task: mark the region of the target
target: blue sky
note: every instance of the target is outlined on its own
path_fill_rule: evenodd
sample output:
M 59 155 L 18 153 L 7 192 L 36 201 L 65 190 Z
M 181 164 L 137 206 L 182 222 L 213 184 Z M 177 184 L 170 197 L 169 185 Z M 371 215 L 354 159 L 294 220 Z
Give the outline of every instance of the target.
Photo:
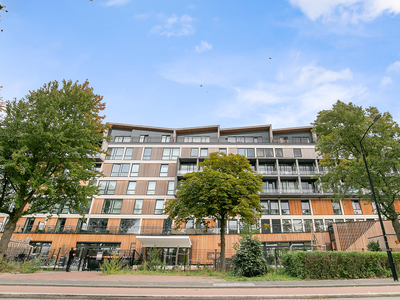
M 398 123 L 400 118 L 400 0 L 297 0 L 265 1 L 205 0 L 201 1 L 173 0 L 44 0 L 32 1 L 0 0 L 9 12 L 1 12 L 0 33 L 0 84 L 3 88 L 0 93 L 4 100 L 21 97 L 49 81 L 67 79 L 83 81 L 88 79 L 95 92 L 103 96 L 106 103 L 106 121 L 164 127 L 185 127 L 211 125 L 220 125 L 224 128 L 251 125 L 272 124 L 274 128 L 310 125 L 320 110 L 329 109 L 336 100 L 355 103 L 364 107 L 375 106 L 381 111 L 390 111 Z

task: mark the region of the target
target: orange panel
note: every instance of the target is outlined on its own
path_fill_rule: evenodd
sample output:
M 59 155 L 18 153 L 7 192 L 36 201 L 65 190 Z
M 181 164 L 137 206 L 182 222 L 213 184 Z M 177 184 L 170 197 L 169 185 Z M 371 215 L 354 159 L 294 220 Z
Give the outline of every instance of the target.
M 109 177 L 111 173 L 112 165 L 113 164 L 103 164 L 103 166 L 102 171 L 105 177 Z
M 138 176 L 141 177 L 158 177 L 160 172 L 160 165 L 162 164 L 156 164 L 142 163 L 140 166 Z
M 142 219 L 142 226 L 145 227 L 149 226 L 152 227 L 163 227 L 163 224 L 164 220 L 162 219 Z
M 142 154 L 143 148 L 141 147 L 134 147 L 132 156 L 132 160 L 141 160 L 142 158 Z
M 372 214 L 370 215 L 374 214 L 373 208 L 370 200 L 360 200 L 360 204 L 362 211 L 363 214 Z
M 290 214 L 293 215 L 302 215 L 301 200 L 295 199 L 297 200 L 291 199 L 289 201 Z
M 343 207 L 343 211 L 344 215 L 354 215 L 354 213 L 351 200 L 347 199 L 343 200 L 342 201 Z
M 396 199 L 394 202 L 395 211 L 398 213 L 400 213 L 400 203 L 399 199 Z
M 143 202 L 142 214 L 148 214 L 146 215 L 154 214 L 155 204 L 155 199 L 145 199 Z
M 178 165 L 174 164 L 169 164 L 168 172 L 168 176 L 171 177 L 175 177 L 176 173 L 176 166 Z
M 67 218 L 65 225 L 66 226 L 77 226 L 77 224 L 79 220 L 79 218 Z
M 100 214 L 102 210 L 104 201 L 104 199 L 94 199 L 93 202 L 92 207 L 91 214 Z
M 132 214 L 135 200 L 133 199 L 124 199 L 122 205 L 121 210 L 121 214 Z
M 311 200 L 313 215 L 333 215 L 333 209 L 331 204 L 331 200 L 326 199 L 320 200 Z
M 145 195 L 147 192 L 147 187 L 148 181 L 137 181 L 136 187 L 135 190 L 135 195 Z
M 125 181 L 118 180 L 116 184 L 115 193 L 115 195 L 125 195 L 127 190 L 128 182 L 129 181 L 123 180 Z
M 151 160 L 161 160 L 162 156 L 163 148 L 153 147 L 152 150 L 151 156 Z
M 169 181 L 157 181 L 155 194 L 158 195 L 165 195 L 167 194 L 168 182 Z

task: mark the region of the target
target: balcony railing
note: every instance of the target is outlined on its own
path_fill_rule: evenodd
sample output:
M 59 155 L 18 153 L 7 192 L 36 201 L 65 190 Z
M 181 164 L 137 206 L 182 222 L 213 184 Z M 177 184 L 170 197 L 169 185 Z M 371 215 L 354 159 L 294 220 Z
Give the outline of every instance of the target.
M 256 173 L 263 175 L 276 175 L 278 174 L 277 170 L 260 170 Z
M 197 172 L 198 170 L 197 168 L 193 170 L 178 170 L 177 172 L 178 177 L 179 175 L 182 176 L 188 173 Z
M 298 173 L 297 169 L 295 168 L 280 168 L 279 171 L 280 175 L 297 175 Z
M 316 170 L 314 169 L 301 169 L 300 167 L 299 171 L 300 175 L 314 175 L 316 174 Z

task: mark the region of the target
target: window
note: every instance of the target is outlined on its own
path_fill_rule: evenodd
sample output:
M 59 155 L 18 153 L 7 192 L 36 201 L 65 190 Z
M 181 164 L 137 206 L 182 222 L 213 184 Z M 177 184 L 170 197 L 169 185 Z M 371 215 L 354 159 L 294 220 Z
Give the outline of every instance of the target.
M 208 148 L 201 148 L 200 151 L 200 156 L 203 157 L 207 157 L 208 155 Z
M 223 153 L 227 154 L 227 148 L 219 148 L 219 153 Z
M 294 219 L 293 222 L 293 231 L 296 232 L 303 232 L 303 228 L 302 221 L 301 219 Z
M 228 139 L 228 143 L 262 143 L 262 137 L 260 136 L 229 136 Z
M 170 141 L 170 135 L 162 135 L 161 142 L 164 143 L 169 143 Z
M 130 164 L 113 164 L 113 165 L 110 177 L 127 177 L 129 172 Z
M 140 229 L 139 223 L 140 225 L 140 219 L 121 219 L 120 225 L 119 228 L 119 234 L 138 234 Z
M 126 148 L 125 154 L 124 156 L 124 160 L 131 160 L 132 158 L 133 152 L 133 148 L 129 147 L 130 148 Z
M 199 149 L 197 148 L 191 148 L 191 155 L 189 156 L 194 157 L 198 157 L 199 153 Z
M 120 214 L 123 200 L 107 199 L 105 199 L 103 205 L 102 214 Z
M 271 233 L 270 219 L 269 221 L 269 219 L 261 219 L 261 233 Z
M 254 148 L 239 148 L 238 150 L 238 154 L 242 155 L 246 157 L 255 157 L 255 153 Z
M 185 224 L 185 228 L 188 229 L 194 229 L 194 220 L 188 220 Z
M 55 228 L 55 232 L 60 232 L 64 231 L 65 224 L 66 222 L 66 218 L 58 218 L 57 221 Z
M 275 148 L 275 151 L 276 157 L 283 157 L 283 153 L 282 148 Z
M 301 200 L 302 214 L 305 215 L 311 215 L 311 210 L 309 200 Z
M 106 159 L 107 160 L 122 160 L 123 152 L 124 152 L 124 148 L 108 148 Z
M 136 177 L 138 176 L 139 168 L 140 164 L 132 164 L 130 176 L 132 177 Z
M 351 199 L 352 203 L 354 214 L 362 214 L 362 212 L 359 200 L 352 200 Z
M 143 156 L 143 160 L 150 160 L 151 158 L 152 148 L 145 148 L 144 151 Z
M 257 148 L 257 157 L 271 157 L 275 156 L 273 154 L 273 149 L 271 148 L 267 148 L 263 149 Z
M 262 214 L 267 215 L 279 215 L 279 207 L 278 200 L 264 200 L 266 201 L 261 201 L 261 205 L 263 206 L 263 210 Z
M 131 141 L 131 137 L 129 136 L 118 136 L 114 137 L 114 142 L 118 142 L 129 143 Z
M 116 181 L 99 181 L 99 185 L 98 183 L 99 189 L 99 195 L 113 195 L 115 191 L 116 185 Z
M 282 231 L 286 233 L 288 232 L 292 232 L 292 227 L 291 220 L 289 219 L 283 219 L 282 222 Z
M 105 219 L 96 218 L 92 218 L 94 219 L 90 219 L 88 225 L 88 231 L 91 231 L 97 233 L 106 233 L 107 231 L 108 219 L 104 218 Z
M 129 195 L 133 195 L 135 194 L 136 182 L 137 181 L 130 181 L 128 184 L 127 190 L 126 194 Z
M 281 214 L 284 215 L 290 215 L 289 201 L 287 200 L 281 200 Z
M 237 234 L 238 232 L 238 221 L 236 220 L 232 220 L 228 221 L 228 226 L 229 234 Z
M 134 214 L 141 214 L 142 212 L 143 204 L 143 200 L 137 200 L 139 199 L 135 200 L 134 208 L 133 213 Z
M 373 210 L 373 214 L 377 214 L 377 210 L 375 202 L 371 202 Z
M 324 228 L 323 220 L 321 219 L 316 219 L 314 220 L 315 232 L 321 232 L 325 231 Z
M 179 158 L 180 149 L 178 148 L 165 148 L 163 149 L 162 160 L 177 160 L 178 156 Z
M 304 232 L 311 232 L 311 229 L 313 225 L 313 220 L 309 219 L 305 219 L 307 220 L 303 220 L 304 224 Z
M 272 232 L 275 233 L 280 233 L 282 232 L 281 228 L 281 224 L 280 219 L 272 219 Z
M 185 136 L 184 138 L 184 142 L 187 143 L 192 143 L 190 142 L 197 143 L 210 143 L 210 136 Z
M 160 175 L 158 176 L 163 177 L 167 177 L 168 175 L 168 164 L 161 164 L 160 171 Z
M 154 195 L 155 193 L 156 185 L 156 181 L 150 181 L 148 182 L 147 195 Z
M 149 136 L 147 135 L 140 135 L 139 140 L 140 143 L 147 142 L 148 142 Z
M 293 137 L 292 139 L 293 143 L 309 143 L 309 138 L 307 137 Z
M 175 189 L 175 183 L 174 181 L 170 181 L 169 180 L 168 185 L 167 195 L 174 195 Z
M 332 207 L 334 215 L 341 215 L 342 213 L 342 212 L 341 208 L 340 203 L 336 202 L 332 202 Z
M 154 214 L 157 215 L 161 215 L 163 213 L 164 205 L 164 200 L 156 200 Z
M 294 157 L 302 157 L 302 154 L 301 149 L 297 148 L 295 148 L 293 149 Z

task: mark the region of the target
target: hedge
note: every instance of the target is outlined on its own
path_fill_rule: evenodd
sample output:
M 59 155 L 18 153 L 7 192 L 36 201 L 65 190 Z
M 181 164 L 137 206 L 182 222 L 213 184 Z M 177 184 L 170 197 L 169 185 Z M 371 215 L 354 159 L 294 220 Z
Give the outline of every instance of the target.
M 390 277 L 392 276 L 386 252 L 364 252 L 352 251 L 346 252 L 334 251 L 314 251 L 310 252 L 304 251 L 294 251 L 282 255 L 281 260 L 282 264 L 285 268 L 285 271 L 288 275 L 304 279 L 352 279 L 378 277 Z M 397 272 L 400 270 L 400 253 L 392 253 Z

